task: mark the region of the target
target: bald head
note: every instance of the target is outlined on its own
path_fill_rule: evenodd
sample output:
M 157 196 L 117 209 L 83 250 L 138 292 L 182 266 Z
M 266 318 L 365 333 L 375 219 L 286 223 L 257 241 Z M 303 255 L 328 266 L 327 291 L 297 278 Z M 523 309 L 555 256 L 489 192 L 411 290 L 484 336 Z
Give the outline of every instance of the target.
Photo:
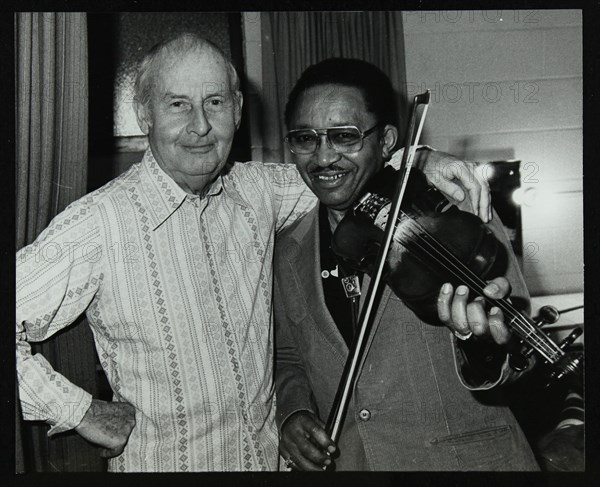
M 211 51 L 219 56 L 227 66 L 229 81 L 229 89 L 234 92 L 239 91 L 239 78 L 235 69 L 219 47 L 213 43 L 193 33 L 184 33 L 161 42 L 150 49 L 139 65 L 134 87 L 134 101 L 143 105 L 147 105 L 150 98 L 153 86 L 157 78 L 157 74 L 163 69 L 168 69 L 169 65 L 189 52 L 198 51 Z M 210 65 L 205 68 L 210 69 Z

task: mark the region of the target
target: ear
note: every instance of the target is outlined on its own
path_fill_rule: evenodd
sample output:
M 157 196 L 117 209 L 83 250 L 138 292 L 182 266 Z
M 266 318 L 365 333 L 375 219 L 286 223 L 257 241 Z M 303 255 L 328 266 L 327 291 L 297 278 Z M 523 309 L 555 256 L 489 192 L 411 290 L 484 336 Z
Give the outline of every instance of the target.
M 382 155 L 385 160 L 390 157 L 396 145 L 398 138 L 398 131 L 396 127 L 392 125 L 388 124 L 384 126 L 382 138 L 380 138 L 382 146 Z
M 140 128 L 145 135 L 149 135 L 150 127 L 152 126 L 151 119 L 148 106 L 149 102 L 146 104 L 142 104 L 136 101 L 134 104 L 134 110 L 136 114 L 137 121 Z
M 242 111 L 243 103 L 243 96 L 240 90 L 236 90 L 234 94 L 235 101 L 234 102 L 234 118 L 236 130 L 240 127 Z

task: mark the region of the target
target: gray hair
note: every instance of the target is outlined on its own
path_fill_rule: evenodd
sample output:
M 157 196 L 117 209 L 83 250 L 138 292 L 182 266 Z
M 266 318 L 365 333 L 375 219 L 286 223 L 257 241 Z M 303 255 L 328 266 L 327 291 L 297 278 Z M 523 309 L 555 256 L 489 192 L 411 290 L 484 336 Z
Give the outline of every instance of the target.
M 164 40 L 152 47 L 144 57 L 138 66 L 134 87 L 134 100 L 142 105 L 146 105 L 150 99 L 152 86 L 152 79 L 159 64 L 164 55 L 168 53 L 179 55 L 189 52 L 195 49 L 208 48 L 213 50 L 221 55 L 227 66 L 230 88 L 234 92 L 238 92 L 240 84 L 239 77 L 236 70 L 231 62 L 220 48 L 216 44 L 193 33 L 186 32 Z

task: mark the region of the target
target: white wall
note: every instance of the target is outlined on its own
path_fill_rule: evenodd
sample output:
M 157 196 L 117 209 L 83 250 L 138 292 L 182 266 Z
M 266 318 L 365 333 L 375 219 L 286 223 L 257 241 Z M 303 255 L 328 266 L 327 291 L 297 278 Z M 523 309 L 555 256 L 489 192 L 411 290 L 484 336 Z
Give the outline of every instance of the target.
M 534 204 L 522 205 L 525 278 L 533 295 L 579 292 L 583 289 L 582 123 L 582 19 L 580 10 L 491 10 L 480 11 L 405 12 L 404 21 L 408 94 L 413 95 L 427 88 L 432 89 L 432 100 L 426 124 L 425 141 L 435 147 L 471 160 L 521 159 L 522 185 Z

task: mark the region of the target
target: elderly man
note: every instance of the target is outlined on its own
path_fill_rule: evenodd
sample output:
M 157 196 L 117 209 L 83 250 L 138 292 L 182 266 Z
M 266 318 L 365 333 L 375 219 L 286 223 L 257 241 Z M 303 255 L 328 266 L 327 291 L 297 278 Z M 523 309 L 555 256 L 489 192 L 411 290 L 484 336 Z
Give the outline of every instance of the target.
M 240 123 L 242 100 L 236 71 L 213 44 L 186 33 L 156 46 L 142 61 L 136 83 L 136 111 L 140 127 L 148 135 L 150 147 L 141 162 L 105 186 L 73 203 L 52 221 L 35 242 L 17 254 L 17 362 L 20 398 L 25 419 L 46 421 L 51 427 L 49 435 L 73 429 L 86 439 L 102 447 L 111 471 L 276 470 L 278 463 L 278 433 L 275 425 L 271 297 L 273 234 L 307 212 L 317 202 L 292 166 L 259 163 L 227 164 L 233 136 Z M 114 393 L 113 402 L 99 401 L 52 369 L 42 355 L 31 355 L 30 341 L 42 341 L 73 322 L 84 311 L 88 317 L 101 363 Z M 478 182 L 469 180 L 465 165 L 457 164 L 466 185 L 478 196 Z M 437 183 L 451 193 L 458 189 L 454 182 L 440 178 Z M 486 212 L 487 191 L 482 191 L 482 212 Z
M 468 304 L 468 289 L 462 285 L 455 290 L 448 283 L 443 286 L 437 301 L 437 318 L 424 323 L 385 286 L 369 339 L 367 354 L 360 369 L 338 445 L 334 444 L 324 429 L 356 330 L 360 297 L 345 294 L 343 278 L 363 279 L 363 295 L 369 278 L 352 269 L 331 250 L 331 238 L 339 223 L 388 160 L 398 137 L 393 90 L 388 78 L 374 66 L 358 60 L 329 59 L 306 69 L 289 96 L 285 117 L 289 131 L 286 140 L 300 174 L 320 201 L 318 207 L 277 235 L 274 304 L 275 308 L 276 384 L 282 455 L 288 467 L 303 470 L 318 470 L 332 464 L 333 453 L 338 470 L 534 470 L 538 468 L 526 439 L 507 406 L 482 397 L 482 402 L 468 389 L 491 389 L 510 377 L 504 345 L 510 336 L 499 308 L 486 311 L 480 298 Z M 528 296 L 513 254 L 506 275 L 495 279 L 484 290 L 490 298 L 506 297 L 511 282 L 515 296 Z M 497 217 L 489 227 L 508 249 L 508 242 Z

